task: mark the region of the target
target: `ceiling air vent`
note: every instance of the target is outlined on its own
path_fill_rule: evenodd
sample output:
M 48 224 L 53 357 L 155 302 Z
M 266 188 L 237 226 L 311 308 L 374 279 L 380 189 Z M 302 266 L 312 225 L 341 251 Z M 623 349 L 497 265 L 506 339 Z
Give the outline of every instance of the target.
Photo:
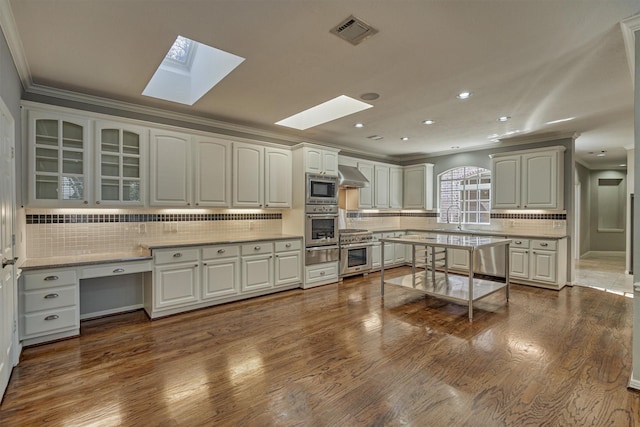
M 332 29 L 331 28 L 330 32 L 354 45 L 358 45 L 367 38 L 377 33 L 379 31 L 368 24 L 352 15 Z

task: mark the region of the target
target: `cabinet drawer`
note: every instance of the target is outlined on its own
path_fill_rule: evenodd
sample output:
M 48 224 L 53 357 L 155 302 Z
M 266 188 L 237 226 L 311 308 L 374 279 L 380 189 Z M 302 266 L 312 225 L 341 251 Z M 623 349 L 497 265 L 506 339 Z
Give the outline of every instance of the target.
M 273 243 L 269 242 L 258 242 L 254 243 L 242 245 L 242 255 L 247 255 L 264 254 L 273 252 Z
M 23 317 L 24 321 L 23 326 L 24 335 L 28 336 L 52 332 L 58 330 L 77 328 L 79 327 L 78 315 L 76 306 L 63 309 L 54 310 L 32 314 L 25 314 Z
M 188 262 L 197 262 L 199 259 L 199 249 L 190 248 L 192 249 L 181 249 L 159 250 L 154 254 L 155 264 L 166 264 Z
M 531 249 L 553 250 L 556 250 L 557 246 L 557 241 L 553 240 L 531 240 Z
M 240 252 L 239 246 L 235 245 L 222 245 L 218 246 L 212 246 L 206 247 L 202 249 L 202 258 L 207 260 L 212 259 L 231 257 L 239 256 Z
M 315 267 L 306 267 L 306 281 L 310 282 L 329 279 L 333 279 L 338 280 L 338 264 L 334 263 L 330 265 L 326 265 Z
M 24 287 L 25 290 L 30 290 L 57 287 L 67 285 L 75 285 L 77 282 L 76 270 L 61 270 L 55 271 L 44 271 L 40 273 L 31 273 L 25 274 Z
M 73 286 L 40 290 L 28 292 L 24 292 L 23 296 L 24 300 L 24 313 L 31 313 L 36 311 L 47 310 L 63 307 L 76 305 L 76 292 L 77 286 Z
M 529 248 L 530 241 L 527 239 L 513 238 L 510 244 L 511 249 L 512 248 Z
M 299 240 L 292 240 L 288 241 L 280 241 L 275 243 L 275 251 L 277 252 L 281 252 L 297 250 L 301 249 L 301 241 Z
M 138 262 L 131 262 L 116 264 L 106 264 L 101 266 L 82 268 L 80 271 L 80 278 L 82 279 L 86 278 L 105 277 L 126 274 L 144 272 L 152 270 L 150 261 L 140 261 Z

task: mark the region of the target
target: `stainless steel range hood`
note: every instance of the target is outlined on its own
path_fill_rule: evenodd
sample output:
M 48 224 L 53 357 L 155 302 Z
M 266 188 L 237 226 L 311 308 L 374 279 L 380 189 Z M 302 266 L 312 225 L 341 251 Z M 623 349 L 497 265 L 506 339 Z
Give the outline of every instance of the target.
M 369 182 L 365 176 L 355 167 L 351 166 L 339 165 L 339 186 L 343 188 L 362 188 L 369 187 Z

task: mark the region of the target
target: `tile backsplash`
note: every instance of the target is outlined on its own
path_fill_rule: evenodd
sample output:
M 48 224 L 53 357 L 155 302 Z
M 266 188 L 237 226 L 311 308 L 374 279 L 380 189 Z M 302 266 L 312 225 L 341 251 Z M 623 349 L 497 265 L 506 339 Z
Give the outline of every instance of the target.
M 251 232 L 256 234 L 279 233 L 282 228 L 282 216 L 281 212 L 257 213 L 167 213 L 163 211 L 149 211 L 118 210 L 116 214 L 110 211 L 72 212 L 65 210 L 55 210 L 27 209 L 26 214 L 26 258 L 121 252 L 130 252 L 139 249 L 141 243 L 191 239 L 201 239 L 207 235 Z

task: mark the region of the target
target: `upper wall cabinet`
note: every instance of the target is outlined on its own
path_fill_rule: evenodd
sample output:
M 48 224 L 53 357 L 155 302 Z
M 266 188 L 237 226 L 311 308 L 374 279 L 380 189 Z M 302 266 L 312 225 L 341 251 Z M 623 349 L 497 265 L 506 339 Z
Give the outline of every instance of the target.
M 492 174 L 491 187 L 492 209 L 547 209 L 560 210 L 564 208 L 564 147 L 553 147 L 537 150 L 530 150 L 492 155 Z
M 140 206 L 145 204 L 145 188 L 146 178 L 145 167 L 148 131 L 144 128 L 115 122 L 96 121 L 95 126 L 96 172 L 95 176 L 96 184 L 96 205 L 125 205 Z
M 403 207 L 406 209 L 416 209 L 429 210 L 433 209 L 433 164 L 419 164 L 421 165 L 406 166 L 404 169 L 404 196 Z
M 359 208 L 373 208 L 374 204 L 375 186 L 375 178 L 374 171 L 375 167 L 373 163 L 363 162 L 358 162 L 357 165 L 358 170 L 362 173 L 369 182 L 370 183 L 369 187 L 364 187 L 359 189 Z
M 292 172 L 291 151 L 243 143 L 233 143 L 233 166 L 234 172 L 233 207 L 260 208 L 283 208 L 291 206 L 292 186 Z
M 404 175 L 403 168 L 399 167 L 389 167 L 389 198 L 390 208 L 399 209 L 403 207 L 403 177 Z
M 48 112 L 28 111 L 29 175 L 30 181 L 28 199 L 30 207 L 43 206 L 86 206 L 91 203 L 89 191 L 90 186 L 89 167 L 90 160 L 89 123 L 87 119 Z
M 338 150 L 332 150 L 313 147 L 304 147 L 305 167 L 307 173 L 322 174 L 337 176 L 338 174 Z
M 158 130 L 152 130 L 150 135 L 151 141 L 150 157 L 151 161 L 150 185 L 151 189 L 150 205 L 155 206 L 200 207 L 229 207 L 231 190 L 231 168 L 232 142 L 212 137 L 197 136 Z

